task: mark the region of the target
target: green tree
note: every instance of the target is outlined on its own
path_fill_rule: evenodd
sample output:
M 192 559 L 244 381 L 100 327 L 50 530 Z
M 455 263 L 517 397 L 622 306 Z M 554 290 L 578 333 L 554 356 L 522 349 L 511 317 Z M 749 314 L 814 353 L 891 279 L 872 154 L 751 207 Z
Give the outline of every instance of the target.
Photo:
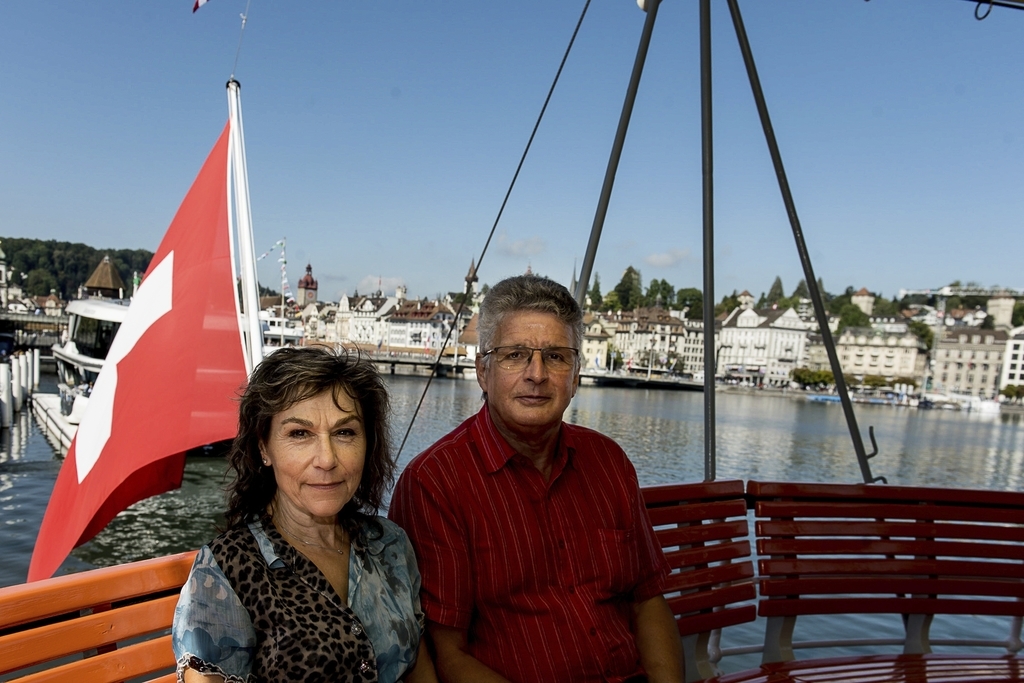
M 601 291 L 599 274 L 595 272 L 593 282 L 588 294 L 591 304 L 591 308 L 595 310 L 600 310 L 603 302 L 603 297 Z
M 621 302 L 619 300 L 618 293 L 614 290 L 613 290 L 603 297 L 602 310 L 607 311 L 615 311 L 622 310 Z
M 799 299 L 800 298 L 810 298 L 809 290 L 805 279 L 801 279 L 798 283 L 791 296 L 791 298 Z
M 847 287 L 843 294 L 836 296 L 826 297 L 826 302 L 825 306 L 827 311 L 834 315 L 841 315 L 841 311 L 848 305 L 851 304 L 852 295 L 855 293 L 852 287 Z
M 862 383 L 865 386 L 873 388 L 879 388 L 889 386 L 889 384 L 883 376 L 877 375 L 866 375 Z
M 724 313 L 729 313 L 738 308 L 740 304 L 737 291 L 733 290 L 732 294 L 724 296 L 721 302 L 715 306 L 715 313 L 716 317 Z
M 790 372 L 792 380 L 803 386 L 818 386 L 823 387 L 828 386 L 834 383 L 834 375 L 829 371 L 813 371 L 807 368 L 796 368 Z
M 859 307 L 849 302 L 839 311 L 840 320 L 837 332 L 841 332 L 848 327 L 865 327 L 870 325 L 870 319 Z
M 640 272 L 631 265 L 629 265 L 624 273 L 619 283 L 615 286 L 614 290 L 618 297 L 618 301 L 622 310 L 629 310 L 643 305 L 643 296 L 641 276 Z
M 687 310 L 686 318 L 691 319 L 703 319 L 703 294 L 701 290 L 691 287 L 679 289 L 676 293 L 676 299 L 675 303 L 677 308 Z
M 42 268 L 36 268 L 28 272 L 24 288 L 27 295 L 34 296 L 45 296 L 50 294 L 51 290 L 58 290 L 57 280 L 51 272 Z
M 873 315 L 880 316 L 894 316 L 898 315 L 900 310 L 898 302 L 895 297 L 891 300 L 888 300 L 880 296 L 875 299 L 873 310 Z
M 67 299 L 73 297 L 99 264 L 104 255 L 108 255 L 123 281 L 131 284 L 133 272 L 145 273 L 153 254 L 147 250 L 115 249 L 99 250 L 84 244 L 25 238 L 2 238 L 2 247 L 7 256 L 8 267 L 13 271 L 13 281 L 24 282 L 27 288 L 29 275 L 36 270 L 43 271 L 53 277 L 52 282 L 41 275 L 34 275 L 33 282 L 35 287 L 46 289 L 39 294 L 48 294 L 50 289 L 56 289 L 61 297 Z
M 934 338 L 934 332 L 932 328 L 922 321 L 911 321 L 908 326 L 910 332 L 916 336 L 924 343 L 927 349 L 931 349 Z
M 1024 301 L 1018 301 L 1014 306 L 1012 316 L 1012 324 L 1015 328 L 1024 324 Z
M 658 304 L 666 308 L 670 307 L 675 298 L 675 289 L 667 280 L 654 278 L 649 284 L 647 293 L 645 297 L 645 305 L 650 306 L 654 306 Z
M 784 293 L 782 281 L 780 276 L 777 276 L 767 294 L 767 304 L 770 305 L 778 303 L 785 295 Z

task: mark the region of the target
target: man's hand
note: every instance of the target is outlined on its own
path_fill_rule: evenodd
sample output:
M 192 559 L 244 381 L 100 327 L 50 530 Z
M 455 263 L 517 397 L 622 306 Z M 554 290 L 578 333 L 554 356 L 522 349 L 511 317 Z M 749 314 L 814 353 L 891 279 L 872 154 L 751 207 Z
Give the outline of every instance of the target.
M 428 620 L 427 629 L 434 645 L 436 670 L 440 680 L 446 683 L 511 683 L 507 680 L 468 653 L 468 643 L 467 630 L 444 626 Z
M 664 597 L 660 595 L 633 605 L 636 627 L 636 643 L 644 669 L 647 673 L 649 683 L 682 683 L 684 676 L 682 645 L 673 615 Z

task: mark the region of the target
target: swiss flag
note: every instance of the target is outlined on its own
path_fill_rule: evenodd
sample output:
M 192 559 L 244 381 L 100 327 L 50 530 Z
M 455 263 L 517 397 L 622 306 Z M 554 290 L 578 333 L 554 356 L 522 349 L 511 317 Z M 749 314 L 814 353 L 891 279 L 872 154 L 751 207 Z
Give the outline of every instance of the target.
M 60 471 L 40 529 L 28 574 L 29 581 L 51 577 L 73 548 L 91 539 L 120 511 L 140 500 L 181 486 L 185 450 L 234 436 L 237 429 L 237 398 L 247 379 L 235 297 L 228 215 L 228 123 L 180 207 L 151 262 L 146 275 L 113 342 L 89 400 L 88 407 Z

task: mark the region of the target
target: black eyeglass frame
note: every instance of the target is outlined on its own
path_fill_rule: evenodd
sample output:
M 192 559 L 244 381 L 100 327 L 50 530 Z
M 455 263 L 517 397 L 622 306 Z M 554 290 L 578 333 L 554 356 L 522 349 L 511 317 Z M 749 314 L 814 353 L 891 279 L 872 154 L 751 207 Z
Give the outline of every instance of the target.
M 568 363 L 565 370 L 578 370 L 580 366 L 580 350 L 574 347 L 560 346 L 552 346 L 539 348 L 522 345 L 503 345 L 494 347 L 480 355 L 481 358 L 485 358 L 503 349 L 516 349 L 529 352 L 529 355 L 524 365 L 519 371 L 525 370 L 532 362 L 534 352 L 540 352 L 543 366 L 550 371 L 562 371 L 561 367 L 557 365 L 553 366 L 548 364 L 544 357 L 544 352 L 553 350 L 570 351 L 574 354 L 574 360 Z M 496 361 L 499 367 L 507 371 L 514 371 L 515 368 L 504 367 L 500 361 Z

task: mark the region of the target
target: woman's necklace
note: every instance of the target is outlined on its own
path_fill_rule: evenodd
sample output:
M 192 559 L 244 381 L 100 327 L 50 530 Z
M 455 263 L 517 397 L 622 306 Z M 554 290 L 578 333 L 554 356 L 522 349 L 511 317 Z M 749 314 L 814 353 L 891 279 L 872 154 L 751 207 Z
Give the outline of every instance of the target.
M 283 524 L 275 521 L 274 524 L 279 530 L 292 539 L 300 542 L 305 545 L 314 547 L 344 555 L 346 551 L 344 547 L 340 549 L 311 542 L 303 539 L 285 528 Z M 342 543 L 345 544 L 345 533 L 343 528 L 342 531 Z

